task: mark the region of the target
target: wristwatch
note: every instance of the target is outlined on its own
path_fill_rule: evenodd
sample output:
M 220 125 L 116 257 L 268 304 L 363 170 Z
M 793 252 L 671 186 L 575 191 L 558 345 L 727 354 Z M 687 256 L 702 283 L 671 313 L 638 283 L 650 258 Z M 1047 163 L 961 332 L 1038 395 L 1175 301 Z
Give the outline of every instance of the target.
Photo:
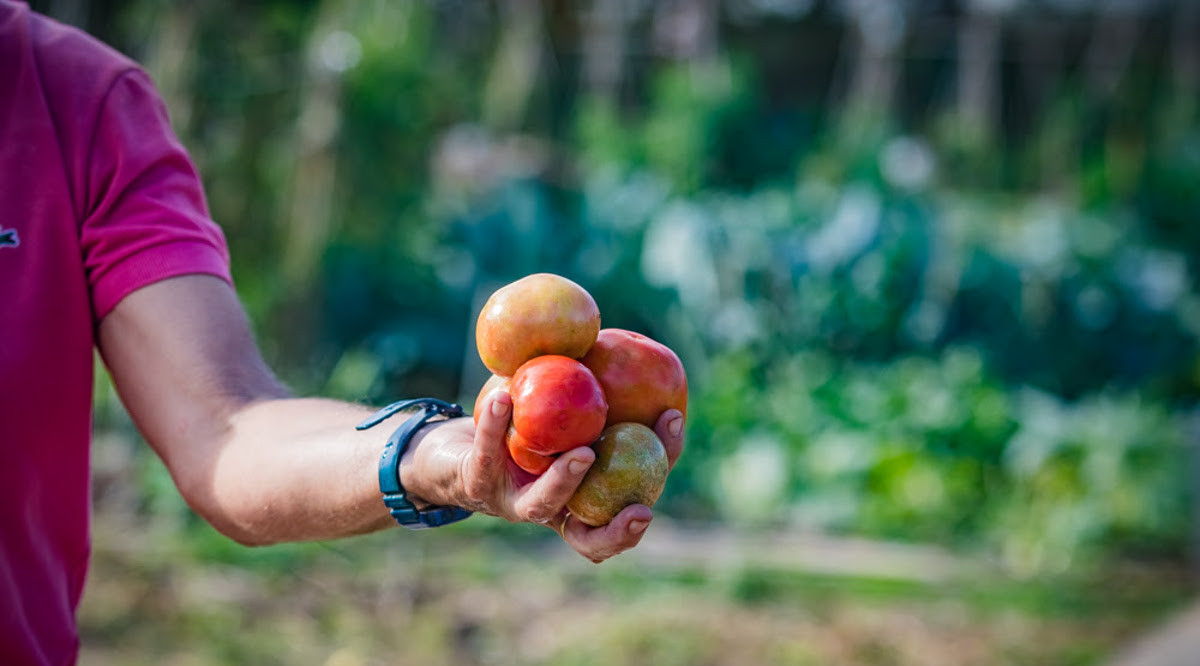
M 462 406 L 431 398 L 420 398 L 395 402 L 383 408 L 356 426 L 356 430 L 366 430 L 402 411 L 414 407 L 420 407 L 421 411 L 413 414 L 392 434 L 384 448 L 379 465 L 379 485 L 383 500 L 393 518 L 401 525 L 410 529 L 424 529 L 442 526 L 460 521 L 471 516 L 472 512 L 457 506 L 434 506 L 419 510 L 407 497 L 407 493 L 400 482 L 399 471 L 400 461 L 414 434 L 424 425 L 437 416 L 443 416 L 448 419 L 463 417 Z

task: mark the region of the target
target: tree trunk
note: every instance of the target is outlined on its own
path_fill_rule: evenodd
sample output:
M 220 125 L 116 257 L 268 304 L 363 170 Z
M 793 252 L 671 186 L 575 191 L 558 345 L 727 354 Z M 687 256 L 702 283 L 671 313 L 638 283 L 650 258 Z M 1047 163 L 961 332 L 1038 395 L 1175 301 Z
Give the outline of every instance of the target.
M 673 0 L 655 4 L 653 35 L 655 51 L 677 60 L 709 64 L 718 53 L 719 6 L 716 0 Z
M 1094 30 L 1084 58 L 1084 72 L 1089 85 L 1102 98 L 1111 97 L 1129 66 L 1139 37 L 1141 16 L 1140 11 L 1126 8 L 1121 0 L 1108 0 L 1098 5 Z
M 145 67 L 153 79 L 170 113 L 172 124 L 177 134 L 186 136 L 190 123 L 193 102 L 192 85 L 192 69 L 195 50 L 193 45 L 197 19 L 195 4 L 188 2 L 175 2 L 168 4 L 158 18 L 158 28 L 145 59 Z
M 1002 18 L 996 11 L 980 7 L 977 2 L 972 4 L 964 13 L 959 31 L 958 52 L 957 114 L 965 130 L 975 135 L 984 137 L 992 135 L 996 128 L 997 117 L 995 113 L 997 106 L 998 72 Z
M 510 0 L 500 4 L 502 23 L 499 42 L 488 77 L 484 96 L 483 121 L 486 126 L 497 132 L 510 132 L 520 129 L 536 84 L 541 62 L 544 33 L 540 3 L 535 0 Z
M 1190 116 L 1194 114 L 1197 102 L 1196 98 L 1200 91 L 1200 41 L 1197 37 L 1200 33 L 1200 0 L 1179 0 L 1172 22 L 1173 29 L 1171 39 L 1171 68 L 1175 97 L 1189 107 L 1182 111 Z
M 628 25 L 632 13 L 625 0 L 593 0 L 590 9 L 582 15 L 583 38 L 582 42 L 584 87 L 590 95 L 615 103 L 618 99 L 620 87 L 623 79 Z
M 293 143 L 296 154 L 290 200 L 285 206 L 282 268 L 288 285 L 293 289 L 302 288 L 310 283 L 324 247 L 332 231 L 332 203 L 336 178 L 336 139 L 340 130 L 341 116 L 342 66 L 333 55 L 338 51 L 337 40 L 354 40 L 350 35 L 338 31 L 339 18 L 343 12 L 341 0 L 326 0 L 320 9 L 308 46 L 300 106 Z
M 848 107 L 853 116 L 889 117 L 893 105 L 898 75 L 897 52 L 902 44 L 905 30 L 905 18 L 902 8 L 891 0 L 851 0 L 848 4 L 851 14 L 855 44 L 854 68 L 849 91 Z

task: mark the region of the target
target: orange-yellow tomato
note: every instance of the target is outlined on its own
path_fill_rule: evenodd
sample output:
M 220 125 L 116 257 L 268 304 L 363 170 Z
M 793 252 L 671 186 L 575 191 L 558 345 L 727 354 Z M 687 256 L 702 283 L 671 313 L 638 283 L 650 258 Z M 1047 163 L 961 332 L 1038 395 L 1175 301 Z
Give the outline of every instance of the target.
M 592 296 L 578 284 L 564 277 L 548 273 L 539 273 L 524 277 L 499 289 L 490 296 L 481 311 L 476 324 L 476 345 L 482 362 L 494 374 L 510 378 L 522 364 L 533 358 L 544 355 L 559 355 L 575 359 L 581 358 L 592 346 L 600 329 L 600 312 Z

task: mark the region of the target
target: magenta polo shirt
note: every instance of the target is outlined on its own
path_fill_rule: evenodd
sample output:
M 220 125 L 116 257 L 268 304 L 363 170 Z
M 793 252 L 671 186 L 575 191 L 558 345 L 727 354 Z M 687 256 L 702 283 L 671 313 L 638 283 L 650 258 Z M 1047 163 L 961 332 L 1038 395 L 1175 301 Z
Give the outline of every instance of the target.
M 209 216 L 197 172 L 171 130 L 166 111 L 151 81 L 134 63 L 82 33 L 35 14 L 26 5 L 0 0 L 0 665 L 74 664 L 79 649 L 75 618 L 89 559 L 89 448 L 95 333 L 98 322 L 129 292 L 154 281 L 187 273 L 208 273 L 230 280 L 224 237 Z

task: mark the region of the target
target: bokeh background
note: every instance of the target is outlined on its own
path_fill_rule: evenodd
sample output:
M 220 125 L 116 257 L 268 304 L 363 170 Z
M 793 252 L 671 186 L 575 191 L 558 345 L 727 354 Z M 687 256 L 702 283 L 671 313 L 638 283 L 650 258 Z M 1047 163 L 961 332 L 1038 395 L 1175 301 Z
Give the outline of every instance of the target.
M 143 63 L 159 84 L 177 130 L 203 174 L 213 215 L 229 236 L 236 281 L 269 362 L 296 391 L 376 404 L 423 394 L 472 401 L 485 376 L 473 347 L 474 314 L 494 288 L 531 272 L 557 271 L 591 290 L 608 325 L 641 331 L 677 349 L 691 377 L 688 441 L 643 546 L 597 568 L 576 558 L 547 531 L 480 518 L 435 534 L 390 533 L 341 542 L 241 549 L 189 513 L 101 377 L 96 407 L 96 555 L 83 611 L 88 664 L 1105 664 L 1190 602 L 1197 578 L 1195 400 L 1200 390 L 1200 4 L 1183 0 L 600 0 L 591 2 L 42 0 L 31 6 L 86 29 Z

